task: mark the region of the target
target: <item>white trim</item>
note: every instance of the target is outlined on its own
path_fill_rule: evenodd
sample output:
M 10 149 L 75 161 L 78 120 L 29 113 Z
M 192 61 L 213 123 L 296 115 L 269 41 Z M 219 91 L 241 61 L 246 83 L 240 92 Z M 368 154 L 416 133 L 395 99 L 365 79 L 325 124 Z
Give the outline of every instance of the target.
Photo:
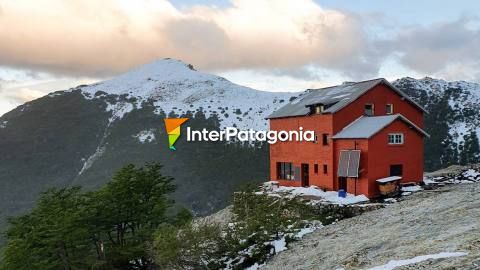
M 394 104 L 390 103 L 387 103 L 385 107 L 386 113 L 388 115 L 392 115 L 394 112 Z M 390 105 L 391 109 L 390 113 L 389 111 L 388 113 L 387 109 Z
M 403 145 L 405 141 L 404 134 L 405 133 L 389 133 L 388 136 L 388 144 L 391 145 Z M 393 141 L 390 140 L 392 137 Z

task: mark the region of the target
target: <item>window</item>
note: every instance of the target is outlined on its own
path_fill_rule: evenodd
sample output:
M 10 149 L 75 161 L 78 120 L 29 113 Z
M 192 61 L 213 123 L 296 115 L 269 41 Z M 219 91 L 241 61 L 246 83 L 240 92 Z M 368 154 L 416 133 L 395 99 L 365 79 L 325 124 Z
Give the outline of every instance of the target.
M 325 108 L 325 106 L 321 104 L 316 104 L 318 105 L 314 105 L 309 107 L 310 109 L 310 114 L 319 114 L 323 113 L 323 112 Z
M 403 172 L 403 165 L 399 164 L 394 164 L 396 165 L 390 165 L 390 176 L 402 176 Z
M 393 114 L 393 104 L 386 104 L 386 114 Z
M 277 179 L 286 180 L 294 180 L 294 169 L 292 163 L 282 162 L 277 162 Z
M 388 134 L 388 144 L 390 144 L 399 145 L 404 143 L 404 134 L 402 133 L 390 133 L 392 134 Z
M 374 104 L 365 104 L 364 113 L 367 116 L 373 116 L 374 114 Z
M 318 164 L 314 164 L 314 173 L 317 174 L 318 174 Z
M 328 167 L 325 163 L 323 166 L 323 172 L 324 174 L 328 174 Z
M 325 133 L 323 134 L 322 135 L 322 144 L 324 145 L 328 145 L 328 135 L 329 134 Z

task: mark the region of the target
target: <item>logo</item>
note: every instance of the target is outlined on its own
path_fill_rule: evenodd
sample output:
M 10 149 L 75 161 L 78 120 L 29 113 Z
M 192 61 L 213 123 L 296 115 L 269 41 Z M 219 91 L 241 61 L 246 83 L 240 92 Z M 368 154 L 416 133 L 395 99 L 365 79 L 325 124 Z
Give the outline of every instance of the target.
M 178 139 L 180 135 L 180 126 L 189 119 L 187 118 L 165 118 L 164 121 L 169 141 L 169 149 L 173 150 L 177 150 L 174 146 L 175 143 Z

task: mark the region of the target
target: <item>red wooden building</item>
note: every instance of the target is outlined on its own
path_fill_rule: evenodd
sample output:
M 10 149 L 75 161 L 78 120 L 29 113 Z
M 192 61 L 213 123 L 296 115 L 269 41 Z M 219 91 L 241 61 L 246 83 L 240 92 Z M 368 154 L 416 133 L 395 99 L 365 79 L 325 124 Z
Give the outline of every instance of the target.
M 420 182 L 423 178 L 423 138 L 429 135 L 423 130 L 424 124 L 423 117 L 426 111 L 409 97 L 383 78 L 353 83 L 345 83 L 341 85 L 319 89 L 308 90 L 297 98 L 273 113 L 268 117 L 271 130 L 298 130 L 301 126 L 305 130 L 314 130 L 316 142 L 295 141 L 281 142 L 270 145 L 270 178 L 285 186 L 307 186 L 314 185 L 326 190 L 336 190 L 343 189 L 352 194 L 364 194 L 371 198 L 379 195 L 379 184 L 377 180 L 391 176 L 400 176 L 402 182 Z

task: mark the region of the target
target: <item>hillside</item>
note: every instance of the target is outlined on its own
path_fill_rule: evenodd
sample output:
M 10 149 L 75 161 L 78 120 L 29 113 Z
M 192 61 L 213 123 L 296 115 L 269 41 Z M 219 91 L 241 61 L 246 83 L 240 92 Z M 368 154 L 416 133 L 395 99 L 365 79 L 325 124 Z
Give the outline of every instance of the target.
M 187 124 L 193 128 L 218 129 L 229 125 L 244 128 L 267 129 L 267 123 L 264 118 L 276 109 L 295 97 L 299 93 L 281 93 L 260 91 L 235 84 L 221 77 L 196 71 L 191 65 L 172 59 L 163 59 L 148 64 L 106 81 L 90 85 L 83 85 L 64 91 L 58 91 L 20 106 L 0 117 L 0 224 L 6 216 L 18 214 L 30 209 L 39 193 L 50 187 L 80 185 L 88 189 L 97 188 L 107 181 L 113 172 L 127 163 L 141 164 L 151 161 L 157 161 L 164 165 L 164 174 L 174 176 L 178 188 L 175 199 L 201 216 L 226 206 L 231 193 L 245 182 L 261 182 L 268 179 L 268 150 L 266 145 L 249 145 L 214 143 L 187 143 L 179 139 L 176 153 L 167 148 L 167 137 L 164 131 L 163 120 L 166 116 L 183 116 L 191 118 Z M 433 137 L 426 141 L 426 169 L 431 170 L 467 160 L 464 153 L 475 151 L 462 145 L 465 135 L 480 124 L 480 115 L 478 111 L 480 86 L 474 83 L 460 82 L 448 82 L 427 78 L 419 80 L 406 78 L 393 82 L 431 112 L 426 117 L 426 129 Z M 478 158 L 478 150 L 475 157 L 469 154 L 468 159 Z
M 98 187 L 107 181 L 113 172 L 127 163 L 143 164 L 150 161 L 157 161 L 164 165 L 164 174 L 174 176 L 178 189 L 174 198 L 200 215 L 225 206 L 232 191 L 242 184 L 249 181 L 260 182 L 267 178 L 267 152 L 265 146 L 259 145 L 254 147 L 231 144 L 213 143 L 190 143 L 180 140 L 177 144 L 177 151 L 168 150 L 168 141 L 164 130 L 163 119 L 167 116 L 181 115 L 191 118 L 187 124 L 193 128 L 217 129 L 224 126 L 252 127 L 266 130 L 265 117 L 289 99 L 293 94 L 264 92 L 234 84 L 223 78 L 195 71 L 193 67 L 178 60 L 164 59 L 149 64 L 107 81 L 88 86 L 84 85 L 64 91 L 55 92 L 20 106 L 0 117 L 0 207 L 3 217 L 20 213 L 31 207 L 41 191 L 53 186 L 80 185 L 88 189 Z
M 419 192 L 410 196 L 404 200 L 381 209 L 365 213 L 359 216 L 342 220 L 335 224 L 327 226 L 307 235 L 299 242 L 293 244 L 289 249 L 278 254 L 261 269 L 281 270 L 286 266 L 290 269 L 393 269 L 386 266 L 404 263 L 412 263 L 409 267 L 394 269 L 478 269 L 480 262 L 478 262 L 480 230 L 478 223 L 480 216 L 480 184 L 470 184 L 454 185 L 435 190 Z M 455 254 L 462 255 L 454 258 Z M 413 264 L 417 260 L 421 262 Z M 398 262 L 389 262 L 393 260 Z
M 392 83 L 400 89 L 411 96 L 413 99 L 426 108 L 429 113 L 425 115 L 425 119 L 426 131 L 432 136 L 425 141 L 425 170 L 430 171 L 447 167 L 453 164 L 461 164 L 476 163 L 480 161 L 480 150 L 478 147 L 478 138 L 480 135 L 480 112 L 478 109 L 480 105 L 480 84 L 476 83 L 461 81 L 456 81 L 448 82 L 444 80 L 435 79 L 427 77 L 419 80 L 407 77 L 398 80 Z M 477 145 L 472 144 L 472 141 L 476 141 Z

